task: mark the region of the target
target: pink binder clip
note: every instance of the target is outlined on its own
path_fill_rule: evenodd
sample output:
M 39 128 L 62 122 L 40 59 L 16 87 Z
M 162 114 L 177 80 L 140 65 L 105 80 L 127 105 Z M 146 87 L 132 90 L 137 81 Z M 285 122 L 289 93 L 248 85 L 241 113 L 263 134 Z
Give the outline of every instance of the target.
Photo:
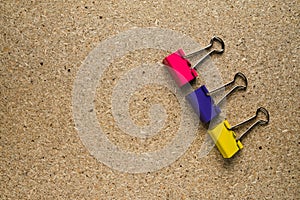
M 222 39 L 218 37 L 214 36 L 211 40 L 209 45 L 199 50 L 194 52 L 187 55 L 185 55 L 184 50 L 180 49 L 166 57 L 163 61 L 163 65 L 164 63 L 166 65 L 168 70 L 172 76 L 175 80 L 178 86 L 181 87 L 185 85 L 194 81 L 198 75 L 197 71 L 195 69 L 209 56 L 213 54 L 221 54 L 223 53 L 225 49 L 225 45 Z M 197 55 L 203 51 L 209 50 L 213 45 L 214 42 L 219 42 L 221 45 L 221 49 L 219 50 L 214 49 L 209 52 L 203 57 L 193 66 L 191 68 L 191 64 L 188 59 L 196 55 Z
M 166 57 L 163 61 L 163 65 L 164 64 L 168 66 L 167 68 L 169 72 L 175 80 L 178 86 L 181 87 L 187 83 L 192 82 L 198 75 L 197 71 L 195 69 L 191 68 L 191 66 L 190 62 L 186 59 L 184 58 L 185 54 L 182 49 L 180 49 Z

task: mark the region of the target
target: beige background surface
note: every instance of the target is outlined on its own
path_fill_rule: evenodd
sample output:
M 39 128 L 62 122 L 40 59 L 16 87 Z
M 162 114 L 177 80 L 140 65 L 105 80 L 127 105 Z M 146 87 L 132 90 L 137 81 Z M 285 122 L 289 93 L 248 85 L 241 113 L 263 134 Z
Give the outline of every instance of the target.
M 0 199 L 238 199 L 300 199 L 299 190 L 299 114 L 299 78 L 299 16 L 300 8 L 299 1 L 193 1 L 158 1 L 154 3 L 143 1 L 94 1 L 39 3 L 35 1 L 22 2 L 1 1 L 1 17 L 0 116 Z M 269 126 L 257 128 L 243 140 L 245 147 L 233 160 L 225 161 L 215 147 L 205 158 L 199 159 L 198 152 L 205 137 L 205 129 L 200 124 L 198 136 L 186 153 L 171 165 L 158 171 L 144 174 L 128 174 L 113 170 L 94 159 L 81 142 L 75 127 L 72 115 L 72 89 L 76 74 L 87 55 L 100 42 L 118 33 L 136 27 L 160 27 L 174 30 L 187 35 L 205 46 L 213 34 L 223 38 L 226 44 L 226 52 L 222 56 L 214 57 L 214 62 L 218 68 L 225 82 L 229 81 L 238 70 L 244 72 L 249 80 L 249 90 L 241 95 L 236 95 L 227 103 L 228 117 L 233 125 L 251 115 L 257 107 L 264 106 L 270 111 L 271 119 Z M 109 110 L 109 104 L 100 105 L 98 100 L 110 90 L 98 88 L 96 106 L 99 121 L 111 135 L 111 140 L 129 150 L 154 150 L 164 145 L 166 140 L 157 140 L 147 143 L 146 149 L 134 139 L 131 144 L 118 139 L 123 135 L 112 127 L 113 119 L 108 115 L 106 119 L 104 113 Z M 171 111 L 170 125 L 175 131 L 178 121 L 175 116 L 179 109 L 171 94 L 157 98 L 154 87 L 144 92 L 137 93 L 134 98 L 141 103 L 141 107 L 132 104 L 132 114 L 137 123 L 148 123 L 144 115 L 148 112 L 142 99 L 164 102 L 168 100 L 175 105 Z M 145 60 L 159 62 L 168 52 L 152 50 L 144 50 L 129 57 L 138 58 L 141 53 Z M 131 59 L 125 58 L 116 64 L 124 66 L 123 70 L 129 69 L 132 63 Z M 118 81 L 118 75 L 107 73 L 106 81 L 111 84 Z M 155 88 L 164 95 L 163 88 Z M 173 132 L 169 131 L 167 137 L 172 137 Z

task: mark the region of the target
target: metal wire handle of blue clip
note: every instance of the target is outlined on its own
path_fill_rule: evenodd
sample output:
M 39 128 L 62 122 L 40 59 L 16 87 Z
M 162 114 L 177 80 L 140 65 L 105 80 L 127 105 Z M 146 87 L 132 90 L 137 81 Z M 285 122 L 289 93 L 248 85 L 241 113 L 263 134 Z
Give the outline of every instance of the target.
M 240 85 L 236 86 L 229 91 L 226 95 L 222 97 L 216 105 L 218 105 L 218 106 L 229 96 L 234 92 L 238 90 L 246 90 L 248 85 L 248 81 L 246 76 L 243 73 L 239 72 L 237 73 L 236 73 L 233 80 L 220 87 L 209 92 L 207 95 L 210 95 L 219 91 L 235 83 L 238 78 L 240 78 L 244 81 L 244 85 Z

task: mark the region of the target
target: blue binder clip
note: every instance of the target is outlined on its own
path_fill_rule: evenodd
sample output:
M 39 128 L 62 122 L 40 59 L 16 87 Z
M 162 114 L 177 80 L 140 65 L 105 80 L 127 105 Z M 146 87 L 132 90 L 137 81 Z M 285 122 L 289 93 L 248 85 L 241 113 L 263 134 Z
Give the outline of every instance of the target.
M 206 124 L 219 115 L 221 111 L 219 106 L 226 98 L 234 92 L 240 90 L 246 90 L 248 83 L 246 76 L 243 73 L 239 72 L 235 74 L 234 79 L 230 82 L 214 90 L 209 92 L 205 85 L 203 85 L 188 95 L 186 97 L 189 102 L 196 113 L 199 117 L 201 121 L 202 122 Z M 245 85 L 240 85 L 236 86 L 229 91 L 225 96 L 221 98 L 217 104 L 215 104 L 213 99 L 210 94 L 212 94 L 235 83 L 238 77 L 239 77 L 244 81 Z

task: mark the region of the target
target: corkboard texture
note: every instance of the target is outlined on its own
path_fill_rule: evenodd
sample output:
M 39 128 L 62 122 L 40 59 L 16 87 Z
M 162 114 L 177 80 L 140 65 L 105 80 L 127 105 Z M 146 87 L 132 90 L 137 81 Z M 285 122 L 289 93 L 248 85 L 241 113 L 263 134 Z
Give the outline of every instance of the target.
M 181 1 L 166 0 L 157 1 L 17 1 L 5 0 L 0 3 L 1 24 L 0 109 L 0 199 L 300 199 L 299 184 L 300 180 L 299 173 L 300 94 L 299 83 L 300 78 L 299 55 L 300 5 L 298 0 L 210 1 L 195 0 Z M 226 104 L 226 116 L 232 125 L 252 116 L 258 107 L 262 106 L 268 109 L 270 116 L 270 125 L 255 128 L 242 140 L 244 147 L 233 159 L 225 160 L 215 146 L 205 157 L 199 156 L 199 150 L 206 137 L 206 127 L 199 123 L 194 139 L 187 150 L 173 162 L 161 169 L 140 173 L 130 173 L 117 170 L 97 160 L 84 144 L 74 121 L 72 104 L 74 83 L 84 61 L 92 50 L 102 42 L 126 31 L 151 27 L 174 31 L 187 36 L 203 46 L 207 45 L 213 35 L 221 36 L 227 46 L 224 54 L 212 57 L 213 62 L 218 71 L 223 83 L 230 81 L 236 72 L 242 72 L 247 76 L 249 83 L 247 91 L 238 93 L 230 97 Z M 152 104 L 161 104 L 167 112 L 165 124 L 159 133 L 147 139 L 142 139 L 122 132 L 115 123 L 111 110 L 111 98 L 113 89 L 126 72 L 143 63 L 160 63 L 170 51 L 155 49 L 137 49 L 113 61 L 108 69 L 103 73 L 96 90 L 93 111 L 107 138 L 113 143 L 123 149 L 135 153 L 155 151 L 162 148 L 175 137 L 180 123 L 180 105 L 171 91 L 159 85 L 149 85 L 135 92 L 129 102 L 130 116 L 135 124 L 141 126 L 149 124 L 148 110 Z M 206 84 L 201 73 L 195 87 Z M 142 77 L 132 77 L 133 81 Z

